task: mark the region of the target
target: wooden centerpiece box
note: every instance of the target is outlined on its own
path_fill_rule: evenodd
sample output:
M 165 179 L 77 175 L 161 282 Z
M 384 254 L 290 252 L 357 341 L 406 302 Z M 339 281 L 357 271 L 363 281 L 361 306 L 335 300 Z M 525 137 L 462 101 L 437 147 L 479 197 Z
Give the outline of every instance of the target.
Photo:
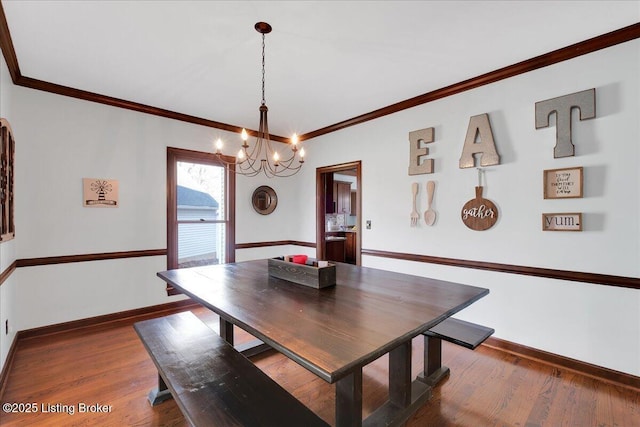
M 318 262 L 313 259 L 308 259 L 305 264 L 300 264 L 285 260 L 285 257 L 268 258 L 268 265 L 269 275 L 278 278 L 306 286 L 318 289 L 336 285 L 336 265 L 329 262 L 327 266 L 321 267 L 317 266 Z

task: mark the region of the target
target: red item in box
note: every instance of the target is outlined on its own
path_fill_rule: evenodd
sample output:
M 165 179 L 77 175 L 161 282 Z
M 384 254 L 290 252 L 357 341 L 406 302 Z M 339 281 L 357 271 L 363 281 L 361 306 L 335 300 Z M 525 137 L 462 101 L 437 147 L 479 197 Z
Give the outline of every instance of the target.
M 294 263 L 301 264 L 305 264 L 308 258 L 308 256 L 306 255 L 294 255 L 292 256 L 292 260 Z

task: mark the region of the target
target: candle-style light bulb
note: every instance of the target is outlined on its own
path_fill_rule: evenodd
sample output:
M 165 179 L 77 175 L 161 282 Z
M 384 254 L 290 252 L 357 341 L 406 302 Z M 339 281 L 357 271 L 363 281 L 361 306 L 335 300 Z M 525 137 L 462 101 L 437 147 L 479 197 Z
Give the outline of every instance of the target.
M 295 148 L 297 145 L 299 140 L 297 135 L 298 134 L 294 133 L 291 139 L 291 143 Z
M 237 158 L 240 162 L 244 161 L 244 156 L 245 158 L 244 151 L 241 149 L 238 151 Z
M 302 160 L 303 158 L 304 160 L 305 152 L 304 148 L 301 148 L 299 154 Z
M 275 164 L 277 165 L 279 161 L 279 156 L 277 152 L 274 152 L 273 157 Z
M 241 136 L 242 140 L 246 142 L 248 139 L 248 134 L 246 130 L 246 129 L 243 128 L 241 134 Z
M 219 138 L 218 138 L 215 144 L 217 151 L 217 153 L 220 153 L 223 146 L 223 143 L 221 139 Z

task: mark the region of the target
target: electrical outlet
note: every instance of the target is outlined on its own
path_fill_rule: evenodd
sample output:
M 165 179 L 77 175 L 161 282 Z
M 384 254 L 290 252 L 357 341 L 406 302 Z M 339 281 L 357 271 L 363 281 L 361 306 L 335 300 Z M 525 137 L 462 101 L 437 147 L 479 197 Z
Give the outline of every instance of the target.
M 372 225 L 371 224 L 371 220 L 367 220 L 366 223 L 366 229 L 371 229 Z

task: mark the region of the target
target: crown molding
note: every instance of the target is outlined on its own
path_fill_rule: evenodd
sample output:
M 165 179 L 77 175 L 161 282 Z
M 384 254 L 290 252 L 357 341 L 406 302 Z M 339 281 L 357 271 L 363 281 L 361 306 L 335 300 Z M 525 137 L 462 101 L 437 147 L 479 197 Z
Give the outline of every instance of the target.
M 524 61 L 458 83 L 411 98 L 298 136 L 300 141 L 307 140 L 353 126 L 423 104 L 528 72 L 635 39 L 640 38 L 640 22 Z M 3 8 L 0 1 L 0 47 L 2 51 L 14 84 L 20 86 L 144 113 L 237 133 L 241 131 L 241 127 L 185 114 L 139 103 L 60 85 L 24 76 L 21 73 Z M 271 140 L 288 143 L 290 139 L 276 135 L 270 135 Z M 246 130 L 252 136 L 256 136 L 257 130 Z
M 300 139 L 310 139 L 356 125 L 436 100 L 454 95 L 492 83 L 545 67 L 635 39 L 640 38 L 640 22 L 632 25 L 539 56 L 471 78 L 467 80 L 414 97 L 352 118 L 302 135 Z

